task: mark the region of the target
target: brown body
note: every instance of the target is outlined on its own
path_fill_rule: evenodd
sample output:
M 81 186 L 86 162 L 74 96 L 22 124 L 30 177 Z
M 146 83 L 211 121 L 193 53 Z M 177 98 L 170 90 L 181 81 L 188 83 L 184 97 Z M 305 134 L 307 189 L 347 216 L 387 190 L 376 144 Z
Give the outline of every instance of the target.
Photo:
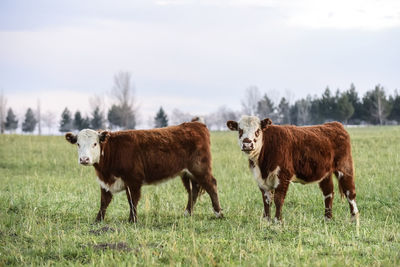
M 268 174 L 280 166 L 279 179 L 279 184 L 275 191 L 275 201 L 277 208 L 277 212 L 280 212 L 290 181 L 305 183 L 319 182 L 319 186 L 323 192 L 324 196 L 332 196 L 325 199 L 325 217 L 332 218 L 333 187 L 332 174 L 335 173 L 339 180 L 339 188 L 341 193 L 345 192 L 350 199 L 354 199 L 356 195 L 355 191 L 353 163 L 351 151 L 350 138 L 348 134 L 340 123 L 334 122 L 322 125 L 305 127 L 269 125 L 264 131 L 263 138 L 263 146 L 258 161 L 263 178 L 268 177 Z M 280 218 L 282 214 L 278 213 L 276 217 Z M 353 208 L 350 204 L 351 211 L 353 216 Z
M 136 221 L 136 207 L 140 197 L 141 186 L 145 184 L 155 184 L 180 175 L 189 195 L 186 211 L 191 214 L 195 202 L 199 193 L 203 189 L 210 195 L 215 213 L 222 216 L 221 209 L 219 205 L 216 181 L 212 174 L 209 133 L 204 124 L 193 122 L 195 123 L 184 123 L 178 126 L 149 130 L 131 130 L 115 132 L 103 132 L 99 136 L 105 136 L 104 141 L 100 142 L 100 148 L 101 154 L 99 162 L 93 164 L 101 184 L 108 186 L 112 186 L 118 178 L 122 179 L 130 207 L 130 221 Z M 112 193 L 103 186 L 101 186 L 101 206 L 96 220 L 103 220 L 107 208 L 112 198 Z
M 339 189 L 342 195 L 345 194 L 350 206 L 352 218 L 358 217 L 358 210 L 355 201 L 356 194 L 355 190 L 353 162 L 349 135 L 341 123 L 335 122 L 328 123 L 321 125 L 302 127 L 283 125 L 272 125 L 271 120 L 266 119 L 260 122 L 258 118 L 245 116 L 241 122 L 228 121 L 228 127 L 232 130 L 239 130 L 239 140 L 243 131 L 239 125 L 249 125 L 257 120 L 261 130 L 261 140 L 254 139 L 250 146 L 250 139 L 246 137 L 242 143 L 243 149 L 256 148 L 249 153 L 249 165 L 261 190 L 264 204 L 264 217 L 270 218 L 269 208 L 273 198 L 276 208 L 275 218 L 282 219 L 281 211 L 290 182 L 299 182 L 303 184 L 318 183 L 324 195 L 325 207 L 325 218 L 332 218 L 332 207 L 334 191 L 332 177 L 334 173 L 339 180 Z

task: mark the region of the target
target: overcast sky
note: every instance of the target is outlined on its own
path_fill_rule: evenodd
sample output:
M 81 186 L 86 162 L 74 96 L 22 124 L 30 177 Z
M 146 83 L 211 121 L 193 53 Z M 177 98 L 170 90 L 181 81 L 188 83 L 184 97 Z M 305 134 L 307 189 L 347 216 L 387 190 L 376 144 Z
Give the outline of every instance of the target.
M 28 107 L 34 107 L 40 98 L 43 113 L 48 110 L 57 112 L 57 121 L 62 109 L 66 106 L 73 112 L 79 109 L 85 113 L 90 111 L 89 98 L 94 95 L 102 97 L 106 105 L 112 103 L 109 93 L 112 87 L 114 74 L 121 70 L 131 72 L 135 86 L 135 93 L 143 125 L 147 123 L 149 117 L 154 115 L 161 104 L 169 114 L 175 108 L 194 114 L 207 114 L 224 105 L 234 110 L 240 110 L 245 89 L 252 85 L 257 85 L 262 93 L 271 93 L 272 97 L 277 99 L 290 93 L 292 101 L 307 95 L 320 95 L 328 85 L 332 90 L 349 88 L 352 81 L 361 94 L 379 84 L 383 85 L 389 93 L 400 88 L 400 0 L 345 0 L 325 1 L 297 0 L 289 1 L 267 0 L 218 0 L 193 1 L 175 0 L 146 1 L 122 0 L 71 0 L 67 1 L 39 0 L 32 1 L 2 0 L 0 4 L 0 86 L 8 100 L 8 104 L 22 117 Z

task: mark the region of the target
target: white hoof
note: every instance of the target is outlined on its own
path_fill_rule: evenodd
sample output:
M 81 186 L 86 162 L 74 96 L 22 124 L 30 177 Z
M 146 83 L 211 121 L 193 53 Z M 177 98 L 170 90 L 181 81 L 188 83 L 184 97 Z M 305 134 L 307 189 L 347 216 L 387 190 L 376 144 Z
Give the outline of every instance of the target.
M 282 223 L 282 221 L 278 219 L 275 217 L 274 216 L 273 223 L 276 224 L 281 225 Z
M 186 217 L 187 217 L 191 216 L 190 212 L 187 210 L 185 210 L 184 215 Z
M 215 210 L 214 213 L 217 219 L 218 218 L 223 218 L 223 214 L 222 211 L 216 212 Z

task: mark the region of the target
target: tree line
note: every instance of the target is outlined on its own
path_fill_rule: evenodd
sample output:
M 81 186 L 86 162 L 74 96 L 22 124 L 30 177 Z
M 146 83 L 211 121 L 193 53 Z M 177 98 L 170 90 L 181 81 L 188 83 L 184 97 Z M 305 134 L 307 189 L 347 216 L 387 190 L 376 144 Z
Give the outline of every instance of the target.
M 383 87 L 379 84 L 361 96 L 357 92 L 355 85 L 351 84 L 349 89 L 342 91 L 338 89 L 333 93 L 328 86 L 321 96 L 307 96 L 290 104 L 290 97 L 283 97 L 275 104 L 270 94 L 261 94 L 257 86 L 252 86 L 246 89 L 244 97 L 241 102 L 242 110 L 234 111 L 224 106 L 219 107 L 216 111 L 203 116 L 205 122 L 210 129 L 217 130 L 223 130 L 227 120 L 237 120 L 242 115 L 253 115 L 263 118 L 269 117 L 276 124 L 310 125 L 333 121 L 339 121 L 345 124 L 361 124 L 384 125 L 400 123 L 400 96 L 397 89 L 393 95 L 388 95 Z M 114 85 L 111 92 L 114 102 L 107 111 L 103 111 L 98 104 L 94 106 L 89 116 L 83 116 L 79 110 L 73 114 L 66 106 L 59 119 L 59 132 L 65 132 L 87 128 L 98 129 L 135 129 L 136 125 L 138 108 L 136 106 L 133 95 L 133 87 L 130 72 L 120 72 L 114 76 Z M 161 106 L 153 119 L 150 126 L 157 128 L 189 121 L 198 114 L 185 113 L 176 108 L 170 115 L 171 120 Z M 21 131 L 29 133 L 33 132 L 38 124 L 42 121 L 49 126 L 54 123 L 54 117 L 51 113 L 40 117 L 40 110 L 39 105 L 36 111 L 30 108 L 26 111 L 24 119 L 21 125 Z M 4 109 L 6 101 L 3 94 L 0 94 L 0 118 L 1 132 L 7 131 L 14 132 L 19 126 L 17 117 L 10 107 L 6 113 Z
M 94 98 L 92 106 L 92 111 L 89 116 L 83 116 L 79 110 L 73 114 L 67 107 L 63 110 L 58 125 L 58 132 L 66 132 L 76 130 L 81 130 L 86 128 L 99 129 L 103 129 L 107 128 L 114 129 L 135 129 L 136 125 L 137 109 L 134 99 L 134 89 L 130 72 L 119 72 L 114 77 L 114 84 L 111 91 L 111 95 L 114 101 L 106 113 L 100 106 L 100 99 Z M 53 114 L 45 114 L 41 117 L 40 106 L 40 102 L 38 102 L 38 106 L 35 112 L 32 108 L 28 108 L 21 126 L 22 131 L 28 133 L 32 133 L 38 125 L 40 135 L 42 121 L 50 128 L 55 122 Z M 2 133 L 6 130 L 10 132 L 15 132 L 18 127 L 18 120 L 11 107 L 7 110 L 7 116 L 4 116 L 4 109 L 6 102 L 3 94 L 0 94 L 0 122 Z M 161 106 L 154 119 L 154 127 L 164 127 L 168 126 L 168 119 L 166 114 Z
M 354 84 L 351 84 L 349 89 L 342 91 L 338 89 L 333 93 L 328 86 L 320 96 L 313 96 L 309 95 L 290 104 L 289 97 L 282 97 L 276 104 L 266 92 L 263 96 L 257 86 L 252 86 L 246 89 L 245 95 L 241 102 L 242 106 L 242 111 L 234 111 L 224 106 L 220 107 L 217 111 L 205 117 L 207 125 L 213 129 L 220 130 L 225 129 L 225 124 L 227 120 L 236 120 L 242 115 L 253 115 L 262 118 L 271 118 L 274 124 L 310 125 L 319 124 L 331 121 L 338 121 L 344 124 L 358 125 L 362 124 L 377 125 L 396 125 L 400 123 L 400 96 L 397 90 L 393 94 L 388 96 L 384 87 L 378 84 L 372 89 L 368 91 L 362 96 L 359 95 Z

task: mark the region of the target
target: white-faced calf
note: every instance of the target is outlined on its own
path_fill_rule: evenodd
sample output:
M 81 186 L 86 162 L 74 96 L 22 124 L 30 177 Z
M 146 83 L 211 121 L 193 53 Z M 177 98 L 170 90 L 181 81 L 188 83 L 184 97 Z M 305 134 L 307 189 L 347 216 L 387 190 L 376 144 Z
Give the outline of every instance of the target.
M 140 197 L 141 186 L 147 184 L 154 184 L 180 175 L 188 194 L 188 200 L 185 214 L 191 214 L 199 193 L 204 189 L 210 196 L 216 217 L 222 217 L 221 209 L 219 204 L 216 181 L 212 174 L 209 132 L 204 124 L 193 122 L 170 127 L 150 130 L 131 130 L 115 132 L 103 131 L 99 132 L 88 129 L 84 129 L 77 135 L 68 132 L 65 136 L 68 142 L 78 145 L 78 163 L 87 166 L 94 166 L 96 171 L 101 190 L 101 204 L 96 220 L 103 220 L 108 206 L 114 194 L 125 190 L 130 207 L 129 220 L 135 222 L 137 218 L 137 212 L 136 208 Z
M 325 204 L 325 217 L 329 219 L 332 215 L 332 207 L 334 192 L 332 174 L 335 174 L 338 179 L 340 193 L 346 196 L 350 206 L 350 212 L 353 220 L 358 220 L 358 210 L 355 200 L 356 194 L 355 190 L 353 165 L 349 135 L 341 124 L 337 122 L 333 122 L 320 125 L 304 127 L 273 125 L 269 118 L 260 121 L 256 116 L 243 116 L 239 122 L 228 120 L 227 125 L 230 130 L 239 132 L 239 145 L 242 151 L 248 155 L 250 168 L 261 191 L 264 205 L 264 216 L 270 219 L 270 204 L 274 201 L 276 208 L 275 218 L 281 220 L 281 211 L 290 182 L 299 182 L 303 184 L 318 183 L 323 193 Z

